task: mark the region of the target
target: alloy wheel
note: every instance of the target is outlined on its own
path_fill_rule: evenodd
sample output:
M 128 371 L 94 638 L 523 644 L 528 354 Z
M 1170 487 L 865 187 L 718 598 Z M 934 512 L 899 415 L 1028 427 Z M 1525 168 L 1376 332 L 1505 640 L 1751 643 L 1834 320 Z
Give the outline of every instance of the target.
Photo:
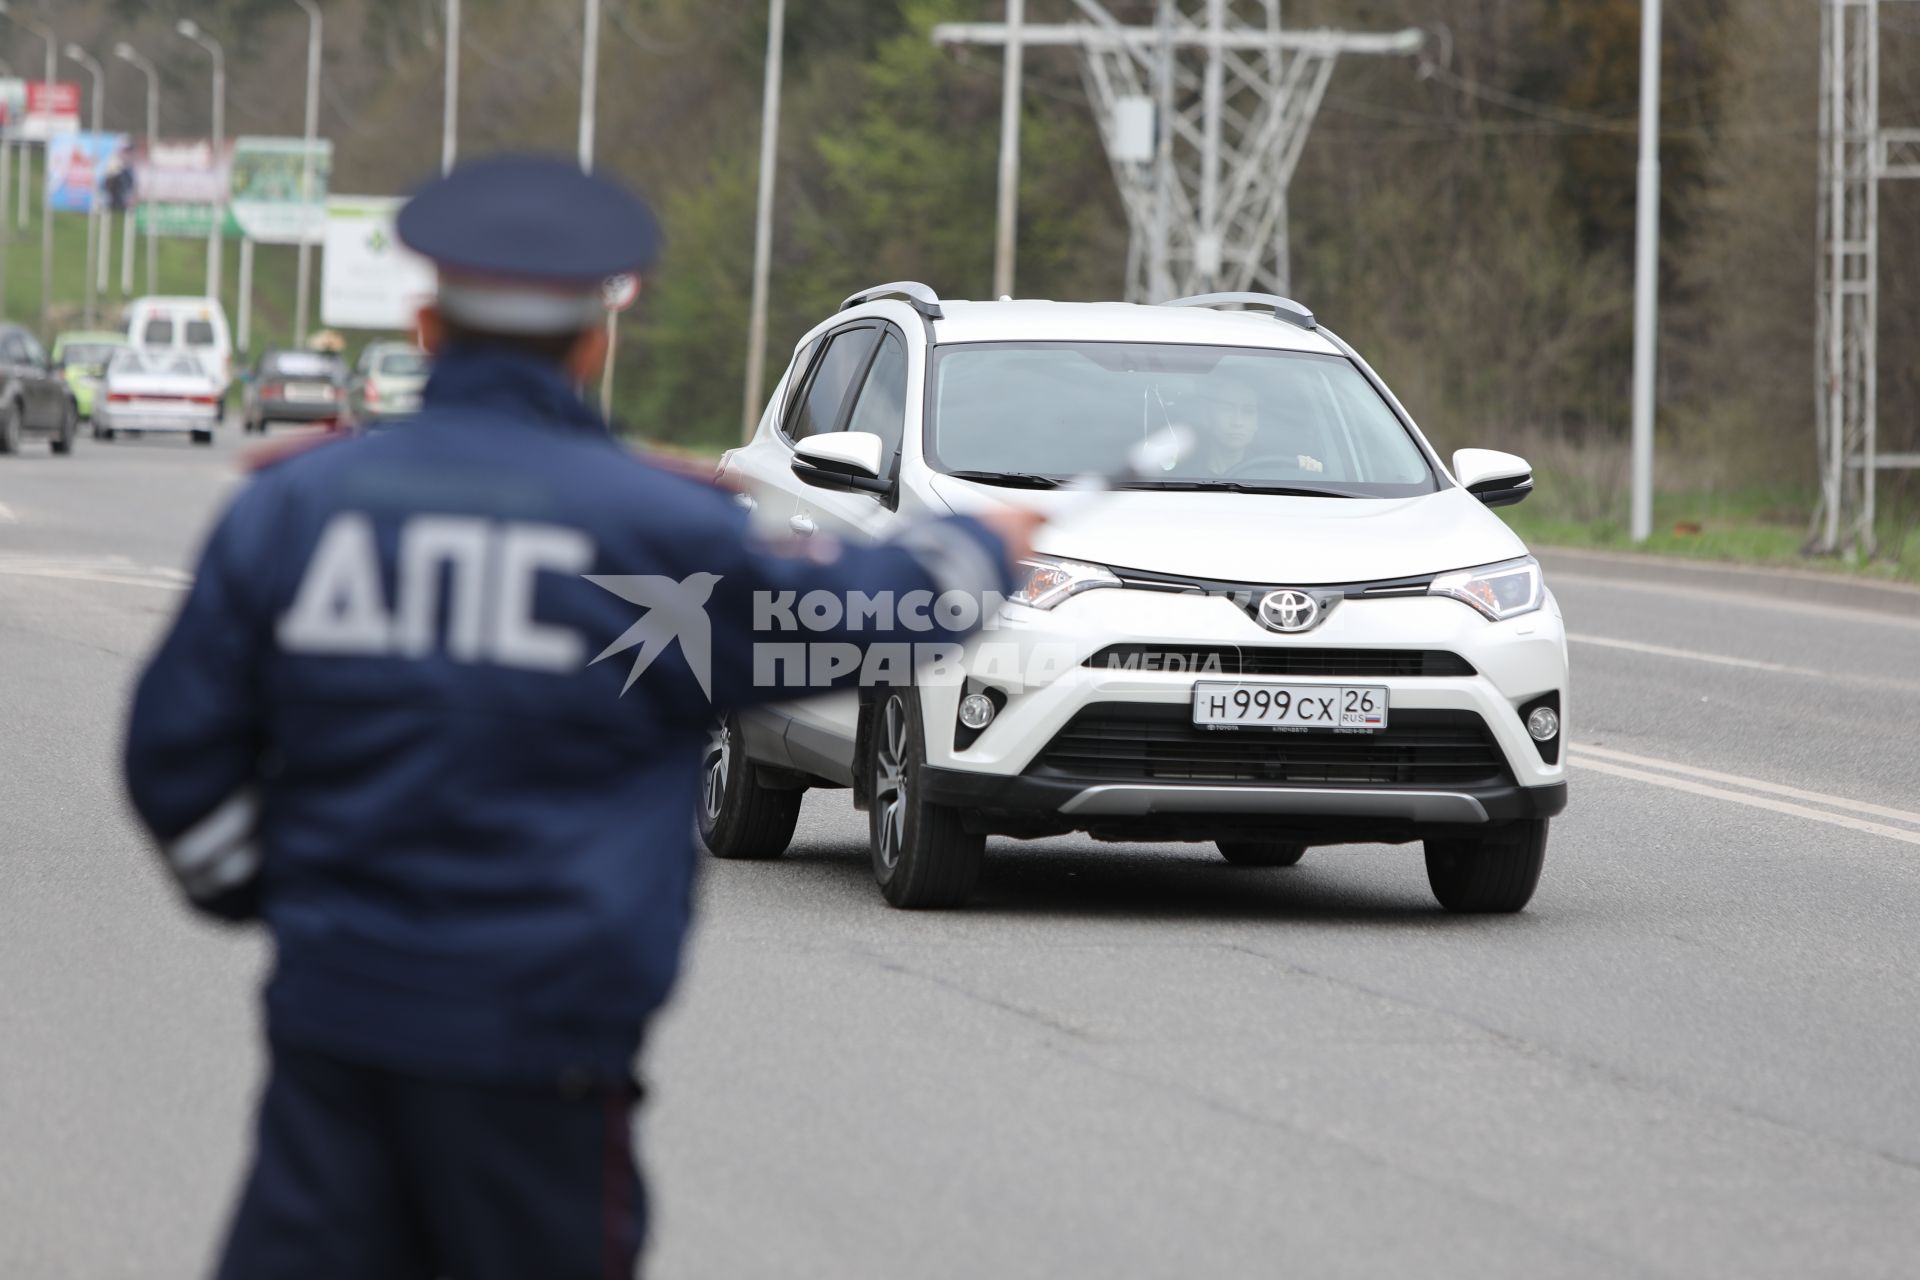
M 705 817 L 710 824 L 717 820 L 723 805 L 729 776 L 731 747 L 731 729 L 728 721 L 722 717 L 711 731 L 703 761 L 703 780 L 702 799 Z
M 902 852 L 905 820 L 909 797 L 906 769 L 909 739 L 907 710 L 900 694 L 889 696 L 882 712 L 879 740 L 875 746 L 875 772 L 872 803 L 878 813 L 877 852 L 882 865 L 890 869 L 897 865 Z

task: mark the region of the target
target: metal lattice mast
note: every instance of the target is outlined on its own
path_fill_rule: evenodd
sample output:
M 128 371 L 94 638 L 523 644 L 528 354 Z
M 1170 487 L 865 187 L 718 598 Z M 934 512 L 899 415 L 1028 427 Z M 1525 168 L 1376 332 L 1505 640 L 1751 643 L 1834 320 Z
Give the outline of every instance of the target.
M 1161 0 L 1152 26 L 1121 25 L 1097 0 L 1073 0 L 1084 22 L 1023 28 L 1022 44 L 1078 47 L 1084 78 L 1130 227 L 1126 296 L 1135 302 L 1217 290 L 1287 292 L 1291 276 L 1286 194 L 1339 54 L 1406 54 L 1418 49 L 1423 37 L 1417 29 L 1385 34 L 1282 30 L 1280 0 Z M 933 38 L 943 43 L 1003 44 L 1008 30 L 1001 24 L 949 24 L 936 28 Z
M 1878 470 L 1920 466 L 1920 454 L 1881 454 L 1877 448 L 1878 182 L 1883 179 L 1920 178 L 1920 129 L 1881 129 L 1879 121 L 1879 0 L 1823 0 L 1820 95 L 1820 196 L 1817 209 L 1816 428 L 1822 475 L 1821 498 L 1809 544 L 1815 551 L 1874 553 L 1875 482 Z

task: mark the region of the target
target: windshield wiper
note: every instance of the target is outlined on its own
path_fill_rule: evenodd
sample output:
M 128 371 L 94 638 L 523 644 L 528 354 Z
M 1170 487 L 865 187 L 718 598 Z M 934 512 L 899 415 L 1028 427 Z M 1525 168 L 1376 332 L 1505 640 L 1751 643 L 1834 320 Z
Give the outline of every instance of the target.
M 1035 473 L 970 470 L 958 470 L 946 473 L 955 478 L 982 483 L 1011 487 L 1042 489 L 1058 488 L 1063 481 L 1055 477 Z
M 1179 480 L 1157 481 L 1140 480 L 1124 482 L 1116 487 L 1131 489 L 1161 489 L 1179 491 L 1210 491 L 1215 490 L 1249 494 L 1356 499 L 1368 496 L 1343 490 L 1256 484 L 1227 480 Z

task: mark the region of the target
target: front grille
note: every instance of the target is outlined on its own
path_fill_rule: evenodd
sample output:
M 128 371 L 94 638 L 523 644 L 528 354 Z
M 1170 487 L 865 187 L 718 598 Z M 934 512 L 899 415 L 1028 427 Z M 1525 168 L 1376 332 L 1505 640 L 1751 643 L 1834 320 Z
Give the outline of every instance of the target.
M 1083 665 L 1093 668 L 1252 676 L 1403 677 L 1475 676 L 1475 667 L 1460 655 L 1444 650 L 1386 650 L 1260 646 L 1206 645 L 1176 646 L 1133 643 L 1108 646 L 1089 657 Z
M 1097 704 L 1082 710 L 1055 736 L 1029 769 L 1029 775 L 1105 781 L 1224 783 L 1457 788 L 1513 782 L 1503 756 L 1480 716 L 1469 711 L 1393 710 L 1388 730 L 1370 734 L 1300 733 L 1260 729 L 1213 730 L 1194 725 L 1188 705 Z

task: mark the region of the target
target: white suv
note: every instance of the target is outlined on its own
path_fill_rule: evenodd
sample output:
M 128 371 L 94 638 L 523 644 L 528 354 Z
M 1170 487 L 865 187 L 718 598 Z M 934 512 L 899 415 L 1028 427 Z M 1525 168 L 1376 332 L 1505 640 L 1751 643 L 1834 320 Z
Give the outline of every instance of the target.
M 765 534 L 873 539 L 917 519 L 1011 502 L 1062 513 L 1041 531 L 1027 582 L 967 650 L 957 676 L 795 702 L 728 717 L 708 750 L 700 834 L 719 857 L 777 858 L 789 844 L 805 789 L 846 786 L 869 816 L 874 871 L 888 901 L 901 906 L 958 906 L 974 885 L 987 834 L 1034 837 L 1081 831 L 1111 841 L 1211 840 L 1231 863 L 1287 867 L 1310 846 L 1422 840 L 1433 894 L 1452 911 L 1516 911 L 1529 901 L 1543 863 L 1549 820 L 1564 809 L 1568 666 L 1560 610 L 1523 544 L 1489 508 L 1522 500 L 1532 487 L 1528 464 L 1510 454 L 1462 449 L 1451 474 L 1371 367 L 1296 302 L 1264 295 L 1214 295 L 1162 305 L 946 301 L 910 282 L 859 292 L 802 340 L 751 441 L 721 460 Z M 1188 441 L 1145 473 L 1125 467 L 1159 437 Z M 1089 500 L 1072 483 L 1088 475 L 1122 476 L 1111 493 Z

